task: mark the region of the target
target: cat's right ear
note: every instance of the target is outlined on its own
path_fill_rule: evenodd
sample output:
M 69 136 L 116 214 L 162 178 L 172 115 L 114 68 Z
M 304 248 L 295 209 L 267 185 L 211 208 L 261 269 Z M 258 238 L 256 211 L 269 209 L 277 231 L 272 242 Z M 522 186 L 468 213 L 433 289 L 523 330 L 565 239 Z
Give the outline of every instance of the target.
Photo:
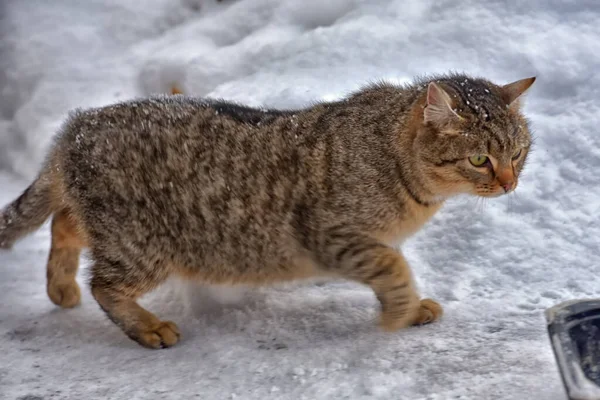
M 519 108 L 519 98 L 532 86 L 536 79 L 536 77 L 529 77 L 531 78 L 522 79 L 505 85 L 501 87 L 501 95 L 506 104 L 509 108 L 514 110 Z
M 460 116 L 453 110 L 452 104 L 452 100 L 446 91 L 439 85 L 434 82 L 428 84 L 426 104 L 424 111 L 424 122 L 427 123 L 431 122 L 435 125 L 440 127 L 444 126 L 453 120 L 459 120 Z
M 510 105 L 516 100 L 532 86 L 536 79 L 536 77 L 529 77 L 531 78 L 522 79 L 502 86 L 502 95 L 507 105 Z

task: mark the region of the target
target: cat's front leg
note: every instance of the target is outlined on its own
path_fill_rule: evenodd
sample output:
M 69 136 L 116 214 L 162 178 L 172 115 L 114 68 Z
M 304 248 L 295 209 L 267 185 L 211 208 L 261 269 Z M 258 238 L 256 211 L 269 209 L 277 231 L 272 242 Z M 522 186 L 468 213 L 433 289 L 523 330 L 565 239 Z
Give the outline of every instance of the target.
M 419 325 L 433 322 L 442 315 L 442 307 L 436 302 L 430 299 L 421 300 L 415 288 L 410 267 L 401 253 L 377 240 L 365 235 L 342 232 L 329 233 L 326 243 L 327 265 L 340 275 L 353 280 L 361 282 L 371 287 L 381 304 L 380 326 L 387 331 L 393 331 L 413 325 Z

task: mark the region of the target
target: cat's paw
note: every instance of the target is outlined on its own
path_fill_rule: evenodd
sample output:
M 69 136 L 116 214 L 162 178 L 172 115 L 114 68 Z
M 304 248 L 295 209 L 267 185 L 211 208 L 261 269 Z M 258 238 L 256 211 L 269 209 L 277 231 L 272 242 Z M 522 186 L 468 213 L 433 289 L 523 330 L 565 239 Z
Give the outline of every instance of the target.
M 420 306 L 419 311 L 417 317 L 412 325 L 421 325 L 428 324 L 437 320 L 443 315 L 443 309 L 441 305 L 437 302 L 431 299 L 422 299 L 420 302 Z
M 60 283 L 51 281 L 48 283 L 47 292 L 49 297 L 53 303 L 63 308 L 72 308 L 76 306 L 80 303 L 81 295 L 80 288 L 74 279 L 73 281 L 61 282 Z
M 142 345 L 149 348 L 155 349 L 172 347 L 180 340 L 180 332 L 176 324 L 170 321 L 160 321 L 158 324 L 144 328 L 130 335 L 135 340 Z

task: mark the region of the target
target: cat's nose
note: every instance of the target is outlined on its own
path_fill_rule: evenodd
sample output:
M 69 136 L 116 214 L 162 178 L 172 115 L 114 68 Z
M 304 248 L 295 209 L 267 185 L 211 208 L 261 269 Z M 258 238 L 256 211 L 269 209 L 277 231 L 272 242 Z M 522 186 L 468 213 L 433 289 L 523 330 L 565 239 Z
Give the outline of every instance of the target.
M 501 185 L 504 190 L 506 194 L 514 188 L 514 182 L 510 181 L 511 182 L 507 182 Z
M 506 193 L 514 189 L 515 178 L 513 172 L 512 167 L 500 167 L 497 171 L 497 180 L 500 185 Z

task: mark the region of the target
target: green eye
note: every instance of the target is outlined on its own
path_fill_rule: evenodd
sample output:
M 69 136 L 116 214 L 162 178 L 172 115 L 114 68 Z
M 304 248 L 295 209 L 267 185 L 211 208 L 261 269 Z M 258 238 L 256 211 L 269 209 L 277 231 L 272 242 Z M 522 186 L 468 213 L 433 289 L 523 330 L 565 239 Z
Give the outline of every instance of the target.
M 477 167 L 480 167 L 486 164 L 488 161 L 489 160 L 487 156 L 481 155 L 477 155 L 469 157 L 469 160 L 471 164 Z
M 515 160 L 519 158 L 522 152 L 522 149 L 520 149 L 513 155 L 512 159 Z

